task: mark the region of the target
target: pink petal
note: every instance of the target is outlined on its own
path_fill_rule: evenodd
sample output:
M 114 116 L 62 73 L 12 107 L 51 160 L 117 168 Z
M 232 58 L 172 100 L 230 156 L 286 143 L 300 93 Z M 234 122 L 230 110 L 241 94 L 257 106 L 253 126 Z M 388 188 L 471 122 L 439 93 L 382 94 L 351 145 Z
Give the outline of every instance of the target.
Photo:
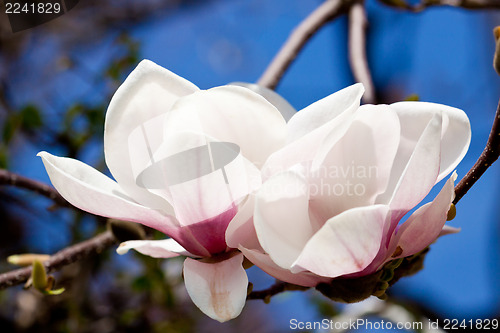
M 226 260 L 213 263 L 208 263 L 188 258 L 184 261 L 184 278 L 187 291 L 195 305 L 204 313 L 208 316 L 220 322 L 225 322 L 238 316 L 241 312 L 245 303 L 247 294 L 248 279 L 245 271 L 242 266 L 243 259 L 243 255 L 240 253 Z
M 303 176 L 294 171 L 287 171 L 274 176 L 267 181 L 256 194 L 256 198 L 254 220 L 254 226 L 262 248 L 268 253 L 273 261 L 283 268 L 288 269 L 297 258 L 305 245 L 314 232 L 313 228 L 310 222 L 308 208 L 309 199 L 307 182 Z
M 440 192 L 432 202 L 421 207 L 412 214 L 406 222 L 401 225 L 391 243 L 391 249 L 400 247 L 399 255 L 389 258 L 391 259 L 409 256 L 422 250 L 428 246 L 436 240 L 442 232 L 447 218 L 447 213 L 454 198 L 454 182 L 457 177 L 455 171 L 445 184 Z
M 121 243 L 117 249 L 117 253 L 121 255 L 127 253 L 131 248 L 143 254 L 156 258 L 168 258 L 175 257 L 180 255 L 187 256 L 194 256 L 187 251 L 178 243 L 174 239 L 170 239 L 156 240 L 134 240 L 128 241 Z
M 145 225 L 175 237 L 177 225 L 172 217 L 136 203 L 125 194 L 118 184 L 93 168 L 77 160 L 55 156 L 45 152 L 41 152 L 37 155 L 41 157 L 53 185 L 63 197 L 75 206 L 90 213 L 107 217 L 138 222 Z
M 179 100 L 172 108 L 165 120 L 165 132 L 166 138 L 177 131 L 192 131 L 204 134 L 220 142 L 230 142 L 239 146 L 243 156 L 258 167 L 260 168 L 270 154 L 284 145 L 286 133 L 285 121 L 277 109 L 261 96 L 245 88 L 234 86 L 223 86 L 210 89 L 206 91 L 200 91 Z
M 292 267 L 291 272 L 300 272 L 306 270 L 319 275 L 332 278 L 361 271 L 371 263 L 379 251 L 383 237 L 384 227 L 388 218 L 389 207 L 383 205 L 375 205 L 373 206 L 354 208 L 332 218 L 311 238 Z
M 246 258 L 265 272 L 270 275 L 281 281 L 307 287 L 313 287 L 322 282 L 328 282 L 332 280 L 330 278 L 322 277 L 306 271 L 298 273 L 293 273 L 289 270 L 283 268 L 274 263 L 268 255 L 254 249 L 250 249 L 240 246 L 240 249 Z
M 171 215 L 172 209 L 165 201 L 136 184 L 136 175 L 147 166 L 152 157 L 152 153 L 158 148 L 163 138 L 163 117 L 173 104 L 181 97 L 199 90 L 195 85 L 150 61 L 144 59 L 117 90 L 111 101 L 107 111 L 105 124 L 104 143 L 106 162 L 113 176 L 124 190 L 137 201 L 150 207 L 164 210 Z
M 237 211 L 237 207 L 233 207 L 221 213 L 217 216 L 182 227 L 181 229 L 184 234 L 189 234 L 195 239 L 211 254 L 225 253 L 228 247 L 225 240 L 226 229 Z
M 449 234 L 453 234 L 457 233 L 461 231 L 461 228 L 457 228 L 446 225 L 444 225 L 438 237 L 444 236 Z

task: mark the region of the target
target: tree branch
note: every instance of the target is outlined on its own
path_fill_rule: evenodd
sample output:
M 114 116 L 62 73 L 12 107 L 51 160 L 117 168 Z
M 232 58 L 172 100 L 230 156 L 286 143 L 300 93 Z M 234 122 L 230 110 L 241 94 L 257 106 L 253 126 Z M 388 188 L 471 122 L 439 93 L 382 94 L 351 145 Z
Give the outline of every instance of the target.
M 361 0 L 354 3 L 349 9 L 348 17 L 349 19 L 349 33 L 348 37 L 349 43 L 349 61 L 354 77 L 357 82 L 361 82 L 364 86 L 365 90 L 363 97 L 363 102 L 370 104 L 375 104 L 376 102 L 375 88 L 372 79 L 367 59 L 366 46 L 366 31 L 368 22 L 367 21 L 364 5 L 364 0 Z
M 40 194 L 47 197 L 52 200 L 57 204 L 61 206 L 69 207 L 73 207 L 52 187 L 44 183 L 31 179 L 9 171 L 4 169 L 0 169 L 0 184 L 13 186 L 26 189 Z
M 389 6 L 402 9 L 409 10 L 415 12 L 420 12 L 430 7 L 441 6 L 445 6 L 458 7 L 468 9 L 474 9 L 478 10 L 483 9 L 500 9 L 500 1 L 496 0 L 423 0 L 419 3 L 415 5 L 408 4 L 405 0 L 379 0 L 383 3 Z
M 68 265 L 77 261 L 100 253 L 111 246 L 117 243 L 117 241 L 110 231 L 106 231 L 90 239 L 63 249 L 51 256 L 50 259 L 43 263 L 48 273 L 59 269 L 64 266 Z M 26 282 L 30 278 L 32 270 L 32 266 L 22 268 L 5 273 L 0 274 L 0 290 Z
M 285 291 L 300 290 L 304 290 L 311 289 L 308 287 L 304 287 L 277 280 L 275 284 L 264 290 L 258 291 L 253 291 L 247 296 L 247 300 L 253 300 L 257 299 L 266 300 L 275 295 L 281 293 Z
M 273 59 L 256 84 L 272 89 L 275 89 L 285 72 L 309 39 L 325 24 L 342 14 L 354 0 L 326 0 L 294 29 L 282 47 Z
M 490 134 L 487 142 L 483 151 L 474 165 L 458 184 L 455 188 L 455 198 L 453 202 L 455 205 L 461 199 L 474 184 L 484 173 L 498 158 L 500 155 L 500 99 L 499 102 Z

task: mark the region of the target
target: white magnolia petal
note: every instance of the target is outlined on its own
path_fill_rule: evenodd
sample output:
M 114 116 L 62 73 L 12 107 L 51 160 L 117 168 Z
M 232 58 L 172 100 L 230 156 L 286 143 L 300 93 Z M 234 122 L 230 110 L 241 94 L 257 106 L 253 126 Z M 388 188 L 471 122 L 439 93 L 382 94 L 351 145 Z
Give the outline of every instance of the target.
M 397 232 L 396 236 L 391 241 L 391 247 L 397 244 L 395 248 L 400 247 L 399 255 L 392 258 L 396 258 L 410 256 L 424 249 L 436 240 L 443 231 L 443 227 L 447 219 L 447 214 L 454 197 L 454 182 L 458 175 L 454 172 L 445 184 L 440 192 L 432 202 L 421 207 L 412 214 L 406 222 L 401 225 Z
M 46 152 L 41 152 L 37 155 L 42 158 L 44 165 L 53 185 L 63 197 L 75 206 L 90 213 L 107 217 L 137 222 L 163 232 L 172 236 L 176 234 L 175 230 L 177 226 L 172 218 L 157 211 L 136 203 L 125 194 L 118 184 L 103 174 L 91 167 L 75 159 L 54 156 Z
M 397 115 L 386 106 L 365 105 L 360 107 L 357 112 L 354 120 L 344 136 L 332 146 L 325 143 L 321 145 L 314 160 L 312 169 L 307 178 L 311 184 L 311 208 L 313 212 L 320 213 L 320 219 L 324 221 L 346 210 L 356 207 L 372 205 L 379 194 L 384 192 L 390 179 L 392 163 L 399 145 L 400 133 L 399 121 Z M 318 167 L 314 167 L 315 163 Z
M 273 90 L 267 88 L 263 86 L 257 84 L 242 82 L 234 82 L 230 84 L 233 85 L 240 86 L 251 90 L 256 93 L 263 97 L 272 104 L 279 110 L 285 121 L 288 121 L 291 117 L 297 113 L 297 110 L 291 106 L 289 102 L 287 101 L 280 95 Z
M 380 196 L 383 198 L 387 198 L 388 193 L 392 193 L 389 204 L 394 211 L 392 219 L 396 223 L 405 214 L 419 203 L 429 192 L 434 185 L 439 172 L 439 164 L 441 149 L 440 141 L 442 124 L 442 119 L 441 114 L 436 113 L 428 122 L 412 151 L 408 161 L 403 170 L 401 175 L 393 170 L 388 191 Z M 402 141 L 398 150 L 398 155 L 404 148 L 404 128 L 402 128 Z M 401 167 L 396 165 L 398 157 L 397 156 L 392 169 L 397 169 Z M 383 203 L 387 199 L 378 198 L 377 202 Z M 398 183 L 393 182 L 396 178 Z
M 358 83 L 350 86 L 332 94 L 308 106 L 297 113 L 291 118 L 287 125 L 288 131 L 288 142 L 294 141 L 329 122 L 345 111 L 358 108 L 360 104 L 360 99 L 364 92 L 364 88 L 362 84 Z
M 415 127 L 429 119 L 436 113 L 440 113 L 442 117 L 441 155 L 440 162 L 440 171 L 436 183 L 440 181 L 453 170 L 464 157 L 470 144 L 471 136 L 470 122 L 465 112 L 459 109 L 440 104 L 421 102 L 399 102 L 391 105 L 398 114 L 403 127 L 416 129 Z
M 228 247 L 233 248 L 238 248 L 242 246 L 249 248 L 260 248 L 260 244 L 258 240 L 253 222 L 253 218 L 255 202 L 255 194 L 250 194 L 246 200 L 239 206 L 238 211 L 228 226 L 226 233 L 226 242 Z
M 207 263 L 189 258 L 184 261 L 184 278 L 187 291 L 195 305 L 204 313 L 208 316 L 220 322 L 225 322 L 238 316 L 241 312 L 244 306 L 247 294 L 248 280 L 246 273 L 242 265 L 244 256 L 240 253 L 228 259 L 219 262 L 211 263 Z
M 309 239 L 315 233 L 310 222 L 308 208 L 309 201 L 308 188 L 308 184 L 305 178 L 295 171 L 287 171 L 274 176 L 264 183 L 257 193 L 256 198 L 254 218 L 254 226 L 262 248 L 268 253 L 274 262 L 283 268 L 289 269 L 299 255 Z
M 143 254 L 156 258 L 168 258 L 175 257 L 180 255 L 187 256 L 194 256 L 186 250 L 178 243 L 174 239 L 170 239 L 156 240 L 133 240 L 122 242 L 116 250 L 117 253 L 121 255 L 127 253 L 131 248 Z
M 439 235 L 439 237 L 444 236 L 449 234 L 453 234 L 457 233 L 461 231 L 461 228 L 452 227 L 445 224 L 442 229 Z
M 258 250 L 250 249 L 240 246 L 240 250 L 246 258 L 265 272 L 270 275 L 281 281 L 307 287 L 313 287 L 322 282 L 326 283 L 332 280 L 330 278 L 319 276 L 306 271 L 298 273 L 293 273 L 289 270 L 279 266 L 267 255 Z
M 106 115 L 104 139 L 104 147 L 106 163 L 115 179 L 126 192 L 136 200 L 150 207 L 164 210 L 169 213 L 173 213 L 170 206 L 165 201 L 136 184 L 135 176 L 151 161 L 151 152 L 155 151 L 163 140 L 163 118 L 170 108 L 180 97 L 191 94 L 198 90 L 197 86 L 148 60 L 143 60 L 118 89 L 110 102 Z
M 354 208 L 332 218 L 311 238 L 292 267 L 291 272 L 300 272 L 306 270 L 319 275 L 332 278 L 361 271 L 369 265 L 377 254 L 383 238 L 384 226 L 388 218 L 389 207 L 384 205 L 373 205 L 373 206 Z
M 299 163 L 310 164 L 312 160 L 316 157 L 319 147 L 323 145 L 332 146 L 345 134 L 349 127 L 359 106 L 360 100 L 363 90 L 362 85 L 358 84 L 347 88 L 329 96 L 311 105 L 299 112 L 291 119 L 287 125 L 288 139 L 288 144 L 284 147 L 271 155 L 262 169 L 263 178 L 266 179 L 279 172 L 286 170 Z M 324 138 L 329 138 L 326 142 Z
M 169 136 L 154 155 L 154 162 L 140 174 L 137 180 L 151 191 L 165 198 L 174 206 L 176 216 L 182 226 L 186 226 L 212 219 L 230 210 L 236 212 L 237 205 L 250 193 L 256 190 L 261 184 L 260 172 L 252 163 L 242 156 L 240 148 L 235 143 L 214 141 L 215 139 L 200 133 L 179 131 Z
M 261 96 L 245 88 L 234 86 L 222 86 L 203 91 L 197 92 L 178 101 L 172 108 L 165 120 L 165 135 L 167 141 L 169 135 L 178 131 L 192 131 L 205 134 L 221 142 L 229 142 L 238 145 L 241 149 L 242 155 L 260 168 L 270 154 L 284 145 L 286 133 L 286 125 L 284 119 L 275 107 Z

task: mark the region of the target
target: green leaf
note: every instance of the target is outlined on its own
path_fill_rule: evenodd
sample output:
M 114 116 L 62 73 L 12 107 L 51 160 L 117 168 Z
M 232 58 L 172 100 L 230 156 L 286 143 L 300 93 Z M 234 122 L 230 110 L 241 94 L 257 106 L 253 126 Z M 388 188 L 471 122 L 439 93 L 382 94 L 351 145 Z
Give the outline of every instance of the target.
M 150 279 L 146 276 L 141 276 L 133 280 L 132 285 L 133 290 L 140 292 L 151 290 L 151 283 Z
M 45 268 L 42 263 L 38 260 L 34 260 L 32 266 L 32 275 L 33 287 L 43 292 L 47 287 L 48 284 L 46 272 Z
M 58 288 L 60 289 L 50 290 L 43 290 L 42 293 L 46 295 L 58 295 L 62 294 L 65 290 L 65 288 Z
M 10 114 L 7 118 L 4 124 L 4 126 L 2 136 L 3 141 L 7 144 L 12 140 L 20 126 L 20 120 L 18 115 L 16 114 Z
M 6 146 L 2 144 L 0 146 L 0 168 L 7 169 L 8 167 L 8 150 Z
M 43 125 L 43 122 L 39 108 L 34 105 L 30 104 L 21 109 L 20 114 L 22 127 L 27 130 L 34 130 L 38 128 Z

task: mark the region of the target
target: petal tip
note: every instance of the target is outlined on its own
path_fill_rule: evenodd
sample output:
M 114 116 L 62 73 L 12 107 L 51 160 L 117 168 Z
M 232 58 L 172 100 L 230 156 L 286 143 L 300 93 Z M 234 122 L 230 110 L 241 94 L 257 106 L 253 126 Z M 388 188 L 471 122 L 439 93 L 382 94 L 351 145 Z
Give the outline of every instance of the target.
M 136 70 L 147 71 L 149 71 L 157 69 L 164 69 L 164 68 L 152 61 L 148 59 L 144 59 L 140 61 L 136 67 Z
M 49 155 L 49 153 L 45 151 L 41 151 L 39 152 L 38 152 L 36 156 L 39 157 L 43 158 L 47 155 Z
M 363 83 L 356 83 L 352 85 L 352 87 L 358 89 L 360 92 L 364 93 L 365 92 L 365 88 Z
M 128 247 L 127 246 L 126 242 L 124 242 L 120 244 L 116 250 L 116 251 L 119 255 L 123 255 L 127 253 L 128 252 L 130 248 Z

